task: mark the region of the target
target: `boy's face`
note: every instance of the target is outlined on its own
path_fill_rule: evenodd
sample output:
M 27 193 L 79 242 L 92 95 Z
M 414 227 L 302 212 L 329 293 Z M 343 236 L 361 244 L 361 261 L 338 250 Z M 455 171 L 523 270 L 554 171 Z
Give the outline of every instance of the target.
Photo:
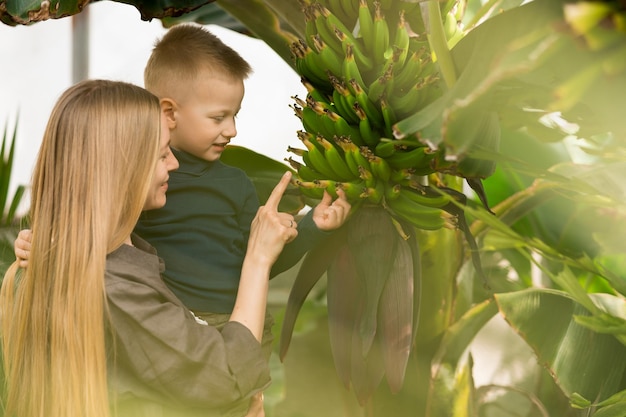
M 197 81 L 191 86 L 186 87 L 187 92 L 177 101 L 173 115 L 175 122 L 171 128 L 171 143 L 174 148 L 181 150 L 207 161 L 214 161 L 219 159 L 226 146 L 237 133 L 235 118 L 240 109 L 244 94 L 244 82 L 240 80 L 210 74 L 205 76 L 199 76 Z

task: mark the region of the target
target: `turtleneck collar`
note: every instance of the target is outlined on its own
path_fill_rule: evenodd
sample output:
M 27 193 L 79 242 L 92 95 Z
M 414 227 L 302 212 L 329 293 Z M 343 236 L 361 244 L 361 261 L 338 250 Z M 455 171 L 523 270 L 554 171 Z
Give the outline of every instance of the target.
M 179 150 L 172 147 L 172 152 L 179 162 L 179 167 L 177 171 L 182 172 L 199 174 L 214 166 L 217 161 L 207 161 L 190 154 L 184 151 Z

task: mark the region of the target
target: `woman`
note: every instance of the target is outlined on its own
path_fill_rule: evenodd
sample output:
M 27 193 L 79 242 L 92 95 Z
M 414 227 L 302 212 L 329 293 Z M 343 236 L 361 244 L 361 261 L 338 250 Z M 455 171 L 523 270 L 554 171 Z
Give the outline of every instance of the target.
M 6 273 L 0 294 L 3 360 L 5 376 L 5 416 L 30 417 L 176 415 L 220 415 L 219 409 L 235 399 L 250 397 L 268 385 L 269 375 L 260 347 L 270 268 L 284 245 L 297 235 L 290 215 L 277 212 L 278 203 L 290 179 L 287 173 L 255 218 L 241 276 L 239 293 L 231 321 L 222 332 L 200 323 L 165 286 L 159 275 L 161 264 L 151 247 L 131 234 L 141 211 L 163 206 L 169 172 L 179 166 L 169 149 L 169 135 L 157 98 L 140 87 L 114 81 L 90 80 L 71 87 L 60 97 L 48 122 L 34 172 L 30 210 L 32 238 L 28 267 L 20 271 L 17 261 Z

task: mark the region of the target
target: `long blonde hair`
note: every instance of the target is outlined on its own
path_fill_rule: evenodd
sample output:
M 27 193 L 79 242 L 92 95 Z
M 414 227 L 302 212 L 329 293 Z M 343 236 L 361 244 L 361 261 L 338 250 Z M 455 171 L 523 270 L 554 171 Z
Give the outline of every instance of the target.
M 104 281 L 106 255 L 121 245 L 132 231 L 145 203 L 158 155 L 160 131 L 160 106 L 157 98 L 142 88 L 127 83 L 101 80 L 88 80 L 69 88 L 56 103 L 46 128 L 33 175 L 30 213 L 33 238 L 29 266 L 21 272 L 14 263 L 5 274 L 0 293 L 1 337 L 5 378 L 5 415 L 21 417 L 104 417 L 109 415 L 106 372 L 105 326 L 107 314 Z

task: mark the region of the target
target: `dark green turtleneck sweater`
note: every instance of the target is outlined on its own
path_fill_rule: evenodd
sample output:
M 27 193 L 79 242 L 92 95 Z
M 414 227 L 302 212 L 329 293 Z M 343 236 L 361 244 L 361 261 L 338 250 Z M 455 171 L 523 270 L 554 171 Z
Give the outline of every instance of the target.
M 231 313 L 237 292 L 242 263 L 246 250 L 251 222 L 257 211 L 259 203 L 254 186 L 243 170 L 225 165 L 221 161 L 208 162 L 181 151 L 173 150 L 180 164 L 179 169 L 170 174 L 167 202 L 163 208 L 144 212 L 135 229 L 136 233 L 156 248 L 158 254 L 165 262 L 164 281 L 189 309 L 202 312 Z M 316 228 L 310 213 L 298 223 L 298 237 L 286 246 L 273 268 L 272 276 L 282 272 L 295 265 L 304 254 L 328 234 Z

